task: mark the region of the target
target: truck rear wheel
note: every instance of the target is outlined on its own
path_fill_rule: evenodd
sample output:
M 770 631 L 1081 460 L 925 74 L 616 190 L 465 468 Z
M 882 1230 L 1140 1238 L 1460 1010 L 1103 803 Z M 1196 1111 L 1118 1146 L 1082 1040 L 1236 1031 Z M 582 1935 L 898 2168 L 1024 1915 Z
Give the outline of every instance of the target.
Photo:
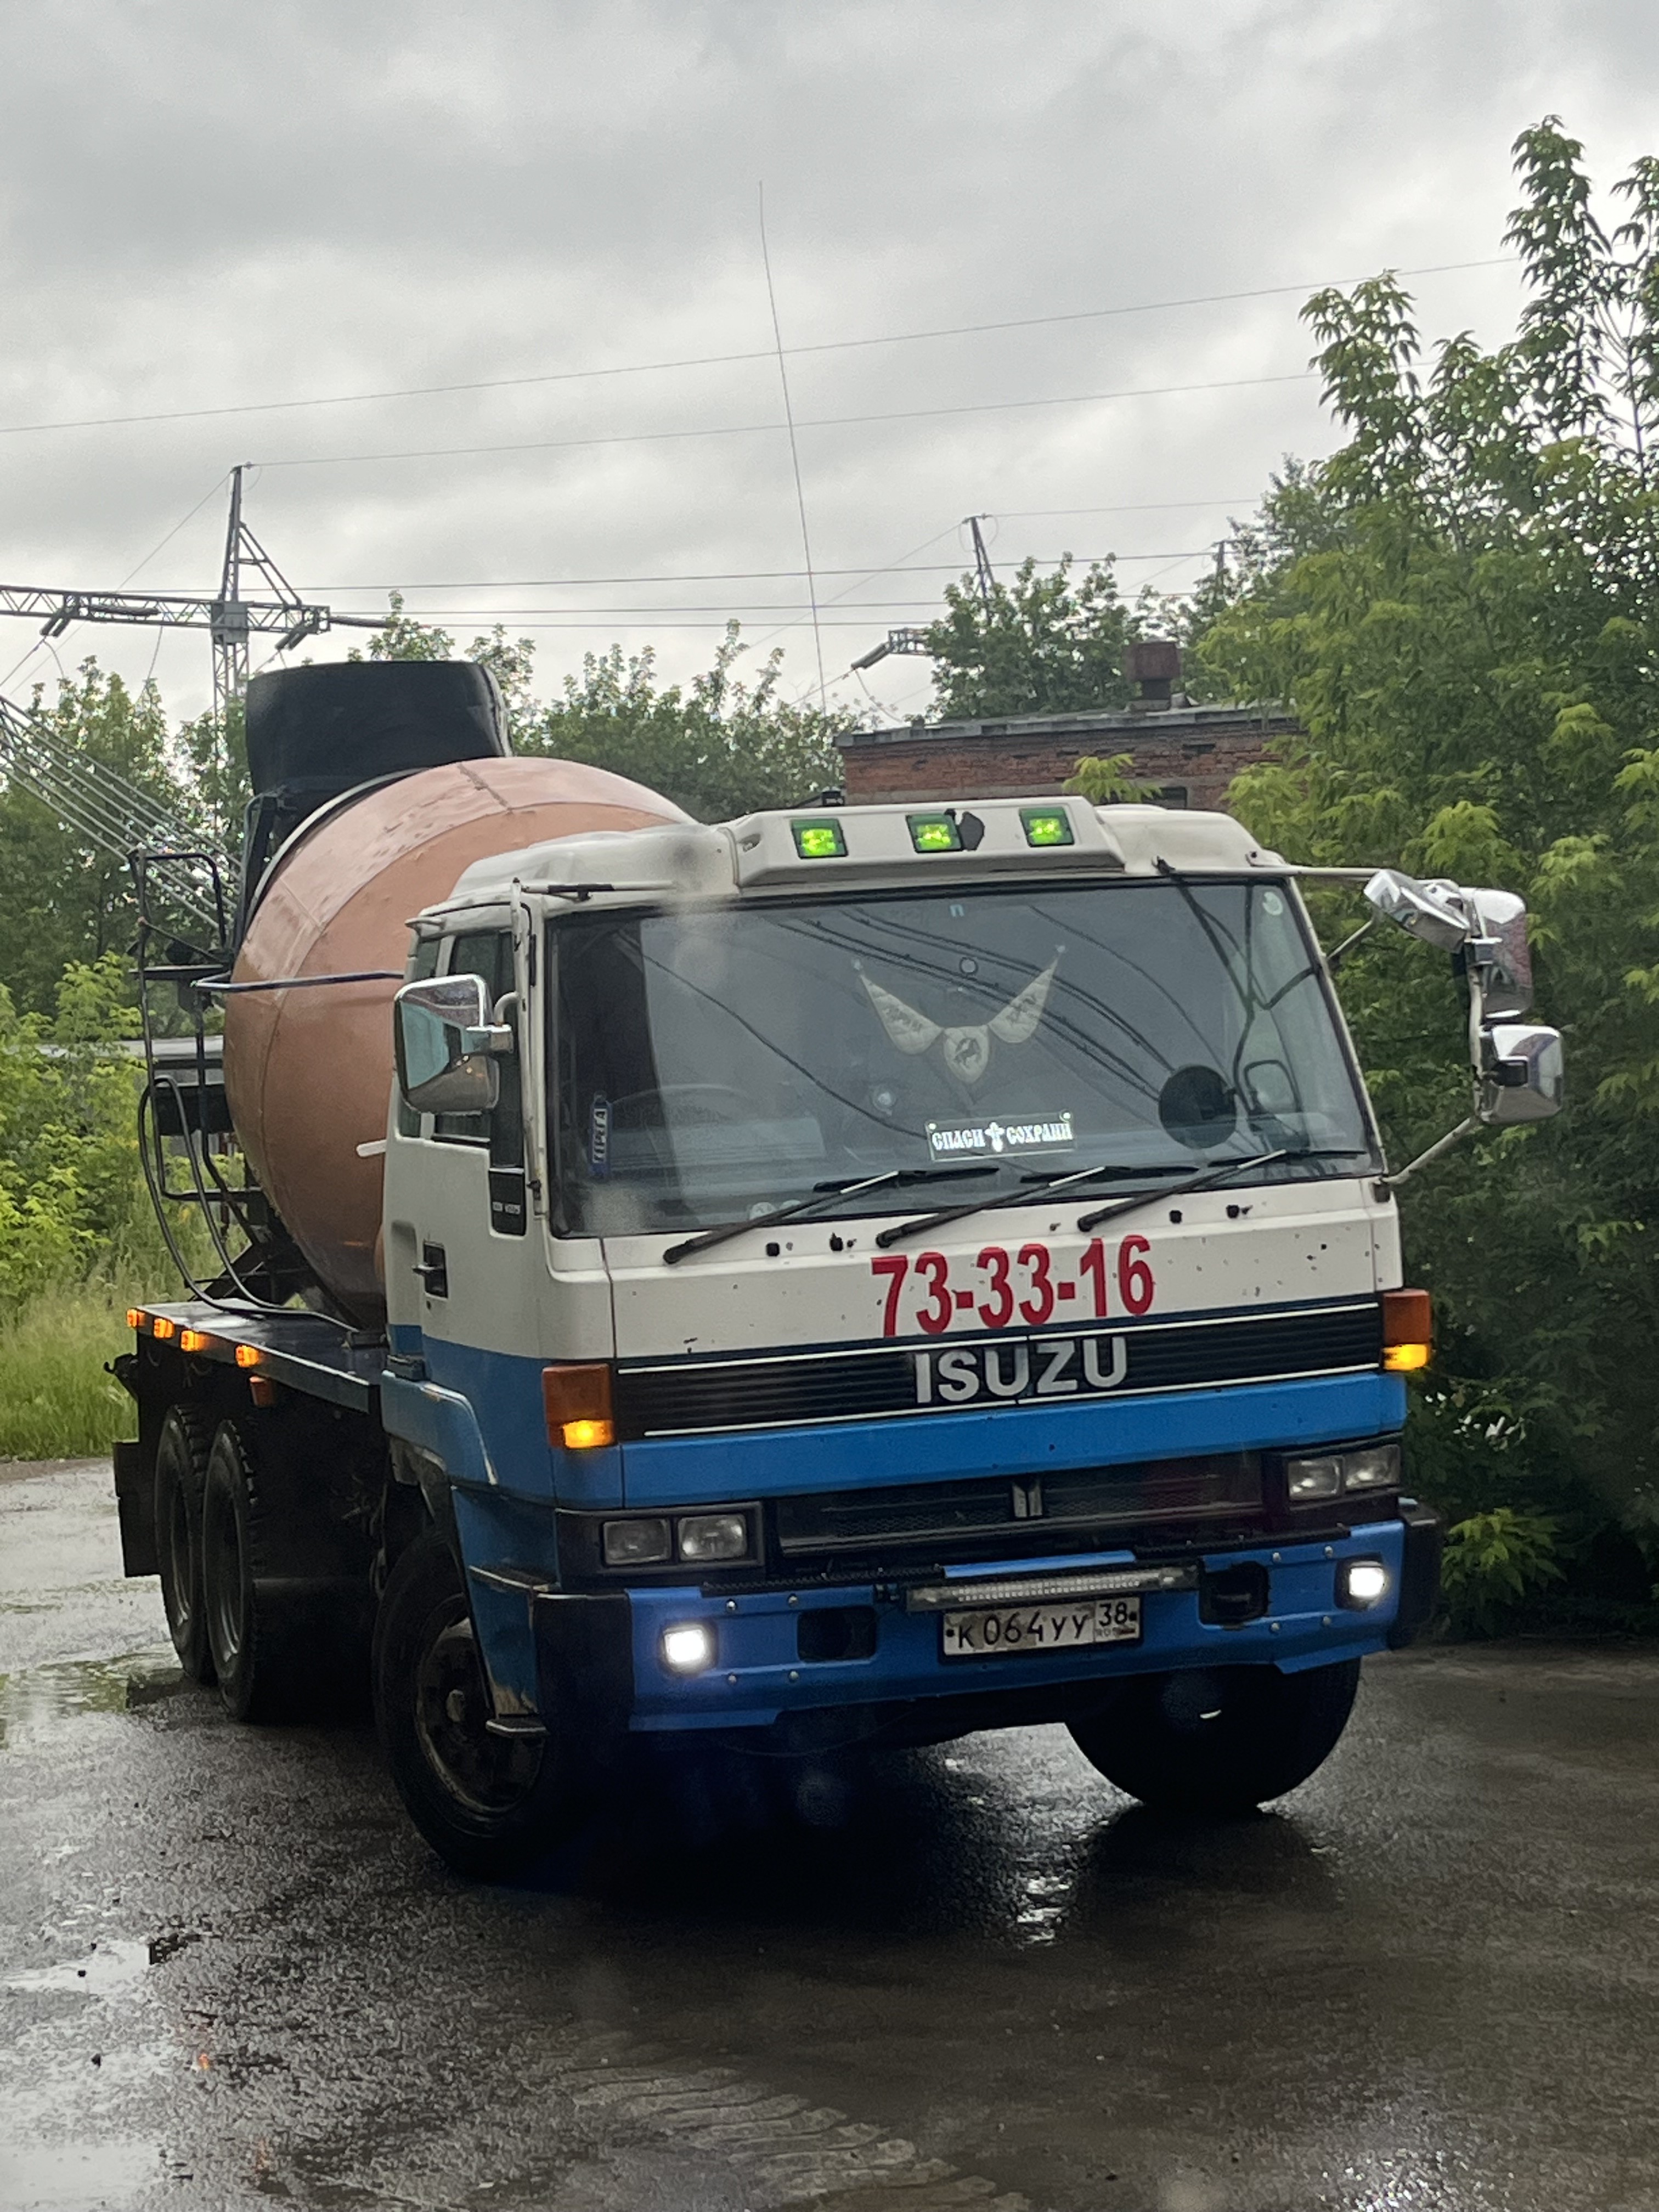
M 162 1422 L 157 1446 L 155 1480 L 155 1528 L 163 1602 L 171 1640 L 184 1673 L 197 1682 L 210 1683 L 215 1676 L 206 1635 L 202 1543 L 204 1486 L 212 1431 L 210 1423 L 200 1409 L 184 1404 L 170 1407 Z
M 1241 1813 L 1285 1794 L 1309 1778 L 1335 1747 L 1352 1710 L 1360 1662 L 1352 1661 L 1286 1674 L 1270 1666 L 1238 1666 L 1130 1678 L 1121 1697 L 1099 1712 L 1069 1723 L 1079 1748 L 1108 1780 L 1151 1808 L 1189 1815 Z
M 223 1703 L 234 1719 L 261 1722 L 286 1717 L 302 1699 L 313 1673 L 283 1594 L 260 1585 L 269 1566 L 268 1509 L 261 1496 L 257 1456 L 240 1425 L 225 1422 L 216 1431 L 207 1462 L 202 1511 L 204 1612 L 208 1645 Z
M 382 1595 L 374 1628 L 373 1668 L 377 1723 L 385 1756 L 406 1808 L 426 1839 L 452 1867 L 470 1876 L 497 1880 L 529 1863 L 575 1828 L 586 1807 L 581 1765 L 571 1743 L 556 1728 L 539 1736 L 503 1737 L 487 1729 L 492 1706 L 460 1571 L 443 1535 L 430 1528 L 410 1544 L 397 1560 Z

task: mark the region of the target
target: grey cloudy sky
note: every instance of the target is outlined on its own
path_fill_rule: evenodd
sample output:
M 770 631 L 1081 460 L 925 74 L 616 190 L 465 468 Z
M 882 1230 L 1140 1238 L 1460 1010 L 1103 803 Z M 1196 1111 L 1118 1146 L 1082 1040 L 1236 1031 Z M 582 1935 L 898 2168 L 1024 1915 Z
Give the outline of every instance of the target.
M 0 329 L 0 580 L 204 590 L 217 572 L 226 471 L 249 461 L 248 515 L 296 585 L 343 608 L 378 607 L 393 584 L 467 638 L 495 616 L 537 636 L 543 689 L 593 647 L 655 642 L 671 674 L 706 665 L 728 611 L 757 641 L 780 635 L 793 687 L 817 682 L 800 576 L 802 551 L 757 224 L 762 180 L 836 702 L 868 707 L 847 665 L 892 623 L 924 619 L 964 551 L 959 518 L 988 510 L 996 561 L 1118 552 L 1125 585 L 1180 588 L 1283 455 L 1329 447 L 1297 313 L 1305 285 L 1499 254 L 1516 131 L 1557 110 L 1605 183 L 1659 142 L 1659 9 L 1633 0 L 666 0 L 334 1 L 272 0 L 255 11 L 201 0 L 40 0 L 0 15 L 5 317 Z M 206 641 L 77 628 L 55 647 L 65 668 L 89 650 L 137 678 L 152 665 L 180 712 L 206 696 Z M 1514 274 L 1503 265 L 1416 278 L 1427 328 L 1500 338 L 1514 315 Z M 0 629 L 0 674 L 15 696 L 55 667 L 24 623 Z M 924 665 L 890 659 L 869 679 L 876 699 L 906 714 L 926 702 Z M 313 398 L 330 404 L 76 428 L 22 426 Z M 1080 320 L 902 343 L 844 343 L 970 324 L 1073 315 Z M 336 396 L 514 377 L 556 380 L 351 404 Z M 1085 312 L 1278 287 L 1277 295 L 1106 316 Z M 1220 387 L 1079 400 L 1168 386 Z

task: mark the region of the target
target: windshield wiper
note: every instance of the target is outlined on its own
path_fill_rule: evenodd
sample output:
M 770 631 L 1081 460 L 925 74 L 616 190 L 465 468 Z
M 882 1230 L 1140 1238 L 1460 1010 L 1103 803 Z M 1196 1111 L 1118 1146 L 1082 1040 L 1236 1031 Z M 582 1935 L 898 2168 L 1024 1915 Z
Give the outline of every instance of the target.
M 1223 1181 L 1246 1167 L 1261 1166 L 1286 1159 L 1370 1157 L 1366 1152 L 1285 1147 L 1272 1151 L 1246 1155 L 1209 1167 L 1180 1181 L 1119 1200 L 1079 1219 L 1078 1230 L 1086 1230 L 1118 1213 L 1160 1199 L 1203 1188 Z M 944 1226 L 1009 1201 L 1006 1194 L 998 1194 L 966 1206 L 943 1210 L 879 1231 L 874 1241 L 884 1249 L 911 1235 Z M 1052 1196 L 1071 1185 L 1127 1173 L 1154 1175 L 1171 1173 L 1170 1166 L 1132 1168 L 1109 1162 L 1045 1180 L 1034 1195 Z
M 1218 1185 L 1244 1168 L 1263 1166 L 1286 1159 L 1304 1160 L 1370 1158 L 1366 1150 L 1295 1147 L 1283 1147 L 1277 1150 L 1243 1156 L 1217 1165 L 1181 1182 L 1155 1191 L 1138 1193 L 1111 1202 L 1078 1219 L 1077 1229 L 1082 1232 L 1148 1203 Z
M 662 1255 L 663 1264 L 670 1265 L 715 1247 L 746 1231 L 768 1228 L 811 1214 L 830 1199 L 843 1198 L 887 1187 L 902 1187 L 915 1183 L 978 1176 L 994 1171 L 995 1162 L 945 1168 L 925 1167 L 894 1169 L 869 1178 L 819 1183 L 803 1199 L 761 1215 L 721 1224 L 667 1249 Z

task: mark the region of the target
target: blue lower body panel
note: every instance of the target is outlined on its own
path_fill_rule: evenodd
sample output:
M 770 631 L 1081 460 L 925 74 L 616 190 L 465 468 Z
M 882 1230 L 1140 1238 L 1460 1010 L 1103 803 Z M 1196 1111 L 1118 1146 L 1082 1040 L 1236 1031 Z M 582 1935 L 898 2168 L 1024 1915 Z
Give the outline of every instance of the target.
M 706 1598 L 696 1586 L 630 1593 L 634 1729 L 653 1731 L 770 1725 L 787 1711 L 1037 1688 L 1139 1673 L 1239 1664 L 1274 1664 L 1287 1672 L 1362 1657 L 1384 1650 L 1396 1620 L 1404 1561 L 1405 1528 L 1396 1521 L 1369 1525 L 1339 1540 L 1221 1552 L 1206 1564 L 1220 1570 L 1255 1562 L 1268 1575 L 1269 1607 L 1262 1618 L 1237 1627 L 1202 1621 L 1196 1590 L 1156 1592 L 1143 1595 L 1140 1643 L 1003 1658 L 945 1658 L 938 1613 L 909 1613 L 867 1586 Z M 799 1620 L 811 1607 L 875 1607 L 877 1648 L 869 1658 L 810 1663 L 799 1656 Z M 661 1656 L 664 1631 L 692 1622 L 707 1624 L 715 1640 L 715 1662 L 691 1677 L 673 1673 Z M 1337 1576 L 1344 1560 L 1381 1559 L 1389 1571 L 1389 1591 L 1364 1613 L 1346 1608 L 1337 1600 Z M 1033 1562 L 1017 1560 L 974 1569 L 975 1576 L 1030 1574 Z M 1067 1571 L 1123 1563 L 1126 1554 L 1067 1558 Z
M 583 1677 L 602 1674 L 610 1717 L 638 1731 L 767 1727 L 790 1713 L 1018 1692 L 1184 1668 L 1267 1663 L 1291 1672 L 1382 1650 L 1398 1620 L 1406 1537 L 1400 1520 L 1373 1523 L 1333 1541 L 1230 1543 L 1206 1562 L 1215 1571 L 1254 1562 L 1267 1576 L 1268 1610 L 1241 1626 L 1206 1622 L 1193 1589 L 1145 1594 L 1139 1643 L 996 1658 L 945 1658 L 938 1613 L 908 1610 L 893 1589 L 786 1580 L 728 1595 L 711 1582 L 583 1592 L 560 1589 L 557 1508 L 667 1509 L 894 1484 L 1144 1463 L 1200 1453 L 1296 1449 L 1396 1433 L 1404 1420 L 1401 1379 L 1374 1371 L 1273 1383 L 1239 1384 L 1063 1407 L 1036 1407 L 627 1443 L 587 1455 L 607 1468 L 572 1476 L 540 1437 L 532 1447 L 502 1414 L 507 1377 L 459 1363 L 434 1384 L 404 1387 L 386 1425 L 445 1461 L 479 1641 L 499 1711 L 529 1712 L 584 1692 Z M 875 1633 L 867 1656 L 824 1659 L 804 1656 L 801 1618 L 817 1608 L 872 1608 Z M 1377 1558 L 1389 1569 L 1389 1588 L 1376 1606 L 1359 1613 L 1336 1601 L 1336 1575 L 1343 1560 Z M 714 1663 L 692 1676 L 672 1672 L 661 1656 L 664 1630 L 691 1621 L 708 1625 L 715 1643 Z M 950 1570 L 951 1574 L 1030 1573 L 1033 1562 L 1018 1559 Z M 1103 1564 L 1100 1554 L 1050 1561 L 1048 1571 Z

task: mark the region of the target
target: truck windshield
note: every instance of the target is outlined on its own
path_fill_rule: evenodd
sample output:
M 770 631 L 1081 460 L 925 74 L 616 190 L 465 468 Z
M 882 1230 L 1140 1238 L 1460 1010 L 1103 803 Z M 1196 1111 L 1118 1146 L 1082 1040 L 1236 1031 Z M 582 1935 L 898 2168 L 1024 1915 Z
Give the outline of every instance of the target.
M 574 917 L 554 932 L 557 1018 L 552 1024 L 560 1213 L 567 1231 L 602 1235 L 702 1228 L 765 1214 L 828 1186 L 907 1170 L 984 1163 L 1005 1181 L 1009 1200 L 1039 1200 L 1041 1180 L 1099 1163 L 1127 1188 L 1251 1152 L 1288 1151 L 1266 1178 L 1381 1171 L 1369 1119 L 1307 930 L 1291 896 L 1272 884 L 1163 879 L 1035 891 L 1030 886 Z M 857 1200 L 859 1212 L 915 1211 L 915 1193 L 894 1187 Z M 967 1187 L 975 1197 L 996 1190 L 988 1177 Z

